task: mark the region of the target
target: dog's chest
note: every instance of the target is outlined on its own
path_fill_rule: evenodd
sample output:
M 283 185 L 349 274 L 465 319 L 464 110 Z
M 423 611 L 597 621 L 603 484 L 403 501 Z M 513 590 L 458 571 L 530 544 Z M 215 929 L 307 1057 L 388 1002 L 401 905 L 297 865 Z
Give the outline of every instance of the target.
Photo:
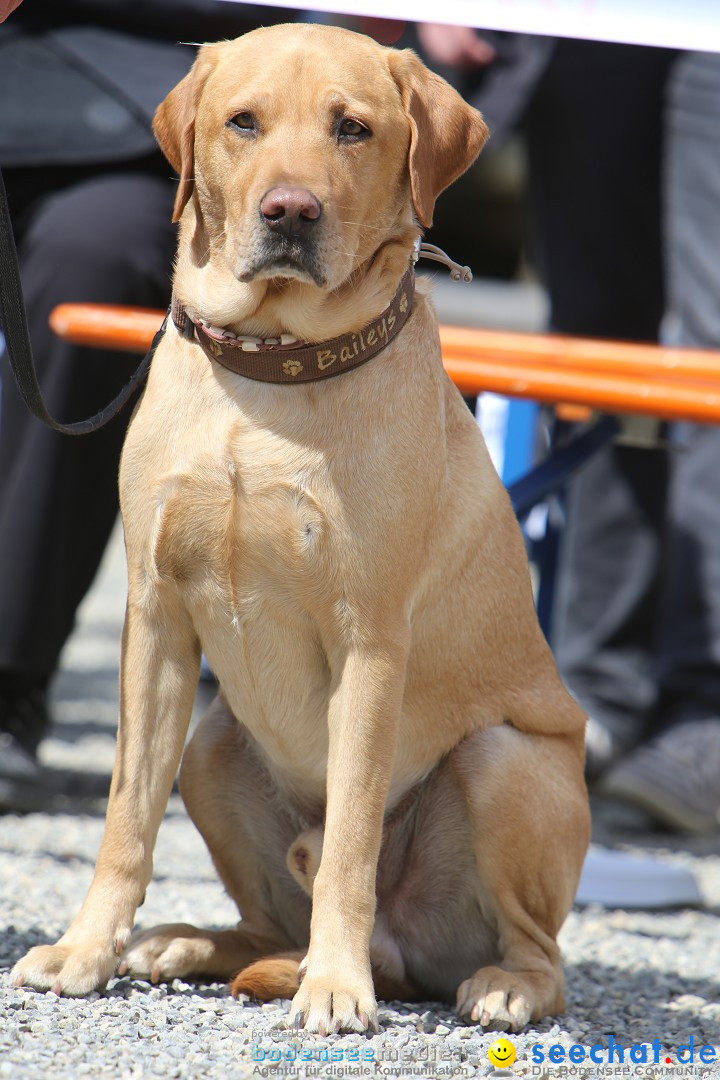
M 220 462 L 200 457 L 188 468 L 172 472 L 160 480 L 156 493 L 156 516 L 151 559 L 159 576 L 173 579 L 194 606 L 206 599 L 225 608 L 235 623 L 253 615 L 260 596 L 273 598 L 275 605 L 303 605 L 311 596 L 316 598 L 329 550 L 328 517 L 306 471 L 276 468 L 271 463 L 248 468 L 228 454 Z
M 159 578 L 172 580 L 184 599 L 202 646 L 232 711 L 263 747 L 271 763 L 312 791 L 324 791 L 327 750 L 327 713 L 330 677 L 320 627 L 333 607 L 330 566 L 332 545 L 328 517 L 306 471 L 282 467 L 280 450 L 272 465 L 251 468 L 227 453 L 222 459 L 198 458 L 190 468 L 166 476 L 158 486 L 152 560 Z

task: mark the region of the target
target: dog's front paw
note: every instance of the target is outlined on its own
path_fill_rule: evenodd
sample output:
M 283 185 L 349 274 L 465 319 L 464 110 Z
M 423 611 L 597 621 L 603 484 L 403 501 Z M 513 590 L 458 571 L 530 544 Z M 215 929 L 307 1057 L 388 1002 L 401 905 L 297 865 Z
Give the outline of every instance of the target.
M 377 1030 L 377 1005 L 375 1000 L 372 981 L 369 971 L 366 978 L 359 977 L 355 980 L 348 977 L 314 975 L 310 969 L 302 977 L 302 983 L 291 1004 L 289 1015 L 294 1026 L 324 1035 L 346 1032 L 364 1032 L 369 1029 Z
M 40 946 L 32 948 L 14 967 L 10 977 L 13 985 L 17 987 L 27 986 L 40 990 L 51 990 L 58 995 L 83 996 L 97 990 L 103 989 L 115 970 L 118 960 L 117 953 L 103 943 L 86 943 L 82 945 L 68 945 Z
M 207 973 L 217 950 L 211 933 L 188 924 L 166 924 L 133 934 L 118 968 L 118 974 L 147 979 L 154 983 L 194 975 Z
M 537 1012 L 534 989 L 530 980 L 522 974 L 505 971 L 496 967 L 486 967 L 479 970 L 469 979 L 463 982 L 458 989 L 456 1008 L 459 1015 L 465 1019 L 495 1031 L 520 1031 Z

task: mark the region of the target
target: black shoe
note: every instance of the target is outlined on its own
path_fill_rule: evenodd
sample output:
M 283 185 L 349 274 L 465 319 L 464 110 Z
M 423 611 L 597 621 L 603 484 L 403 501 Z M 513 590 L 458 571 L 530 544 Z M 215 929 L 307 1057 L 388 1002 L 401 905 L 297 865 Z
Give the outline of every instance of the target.
M 38 747 L 49 727 L 49 719 L 45 683 L 12 673 L 0 672 L 0 779 L 15 781 L 34 780 L 40 771 L 37 755 Z
M 670 729 L 620 760 L 603 777 L 599 791 L 602 795 L 638 805 L 651 814 L 661 823 L 674 830 L 699 833 L 720 828 L 720 719 L 707 719 L 683 723 Z

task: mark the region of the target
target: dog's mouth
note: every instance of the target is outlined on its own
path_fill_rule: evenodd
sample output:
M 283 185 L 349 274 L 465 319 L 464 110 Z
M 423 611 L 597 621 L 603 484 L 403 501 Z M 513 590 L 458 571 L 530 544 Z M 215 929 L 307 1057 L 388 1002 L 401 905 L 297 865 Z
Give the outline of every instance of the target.
M 273 236 L 263 240 L 256 250 L 250 262 L 238 275 L 239 280 L 245 283 L 257 280 L 279 277 L 289 278 L 312 283 L 320 287 L 325 287 L 327 283 L 326 275 L 321 269 L 317 255 L 310 243 L 305 238 L 278 236 Z

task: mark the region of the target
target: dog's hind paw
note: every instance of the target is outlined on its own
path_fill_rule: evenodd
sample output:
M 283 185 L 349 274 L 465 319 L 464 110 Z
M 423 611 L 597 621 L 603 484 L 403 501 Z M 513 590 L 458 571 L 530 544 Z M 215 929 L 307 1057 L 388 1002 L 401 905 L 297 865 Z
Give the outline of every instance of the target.
M 534 972 L 513 972 L 494 967 L 485 967 L 477 971 L 472 977 L 461 984 L 457 992 L 456 1008 L 459 1015 L 465 1019 L 495 1031 L 519 1031 L 532 1019 L 536 1019 L 558 1010 L 557 992 L 553 993 L 554 1004 L 546 1002 L 549 986 L 548 977 Z M 562 1008 L 562 996 L 560 992 L 559 1008 Z
M 133 935 L 118 967 L 118 974 L 145 979 L 155 983 L 183 977 L 216 974 L 224 978 L 228 973 L 219 969 L 217 933 L 197 928 L 189 924 L 164 924 Z

